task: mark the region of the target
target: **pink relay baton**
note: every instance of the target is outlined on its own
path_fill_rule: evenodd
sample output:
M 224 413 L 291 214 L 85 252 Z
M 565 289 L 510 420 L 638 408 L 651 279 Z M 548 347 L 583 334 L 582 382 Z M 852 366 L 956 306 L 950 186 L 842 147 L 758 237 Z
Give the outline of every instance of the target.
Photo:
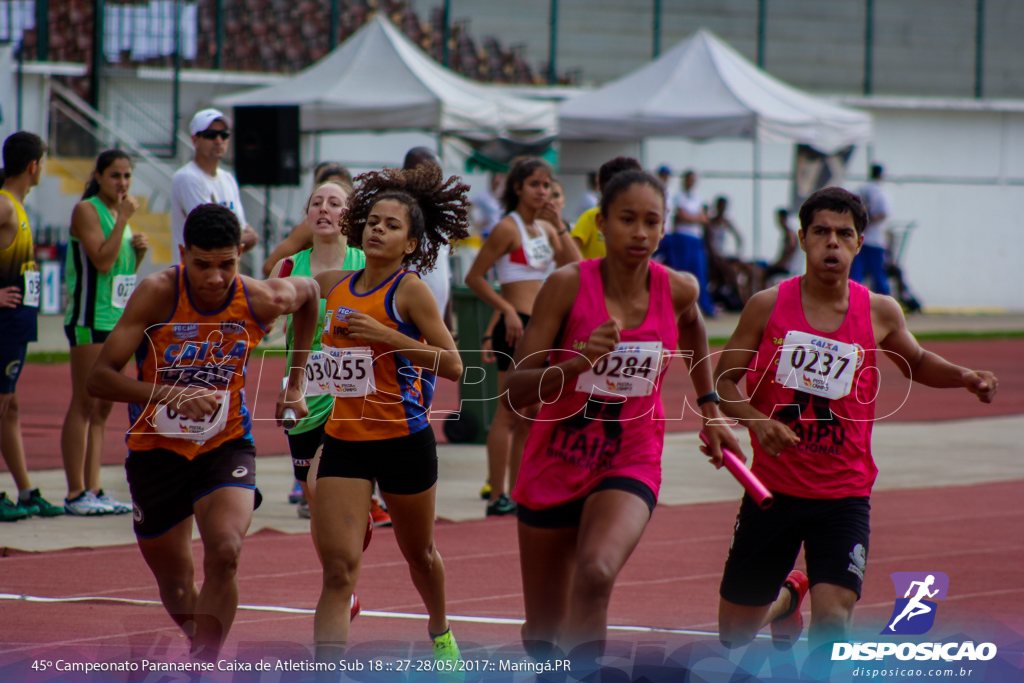
M 722 445 L 723 463 L 726 468 L 743 487 L 761 509 L 768 509 L 773 503 L 774 499 L 772 494 L 764 485 L 746 466 L 740 457 Z M 709 446 L 709 441 L 705 434 L 701 431 L 698 436 L 705 446 Z

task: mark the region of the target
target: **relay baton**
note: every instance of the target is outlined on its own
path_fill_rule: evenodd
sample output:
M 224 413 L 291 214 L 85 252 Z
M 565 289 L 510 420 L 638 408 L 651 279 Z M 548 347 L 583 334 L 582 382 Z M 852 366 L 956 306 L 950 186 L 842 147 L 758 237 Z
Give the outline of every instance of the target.
M 298 422 L 297 415 L 294 410 L 290 408 L 286 408 L 283 412 L 282 417 L 282 424 L 283 428 L 289 430 L 296 427 Z M 288 376 L 282 379 L 282 390 L 286 390 L 288 385 Z
M 761 509 L 768 509 L 772 504 L 774 499 L 772 494 L 756 476 L 747 468 L 742 459 L 722 444 L 723 463 L 726 468 L 743 487 Z M 701 442 L 710 447 L 708 439 L 704 432 L 699 432 Z

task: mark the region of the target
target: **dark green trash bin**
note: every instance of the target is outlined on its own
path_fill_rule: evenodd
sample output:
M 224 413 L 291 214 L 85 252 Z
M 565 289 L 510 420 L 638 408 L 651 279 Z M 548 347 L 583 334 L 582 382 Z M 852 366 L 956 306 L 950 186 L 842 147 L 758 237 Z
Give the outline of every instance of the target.
M 457 420 L 453 414 L 445 423 L 444 430 L 449 440 L 456 443 L 484 443 L 497 407 L 497 368 L 495 364 L 484 364 L 480 352 L 482 340 L 493 312 L 492 308 L 480 300 L 467 286 L 454 286 L 451 293 L 459 337 L 458 347 L 462 358 L 464 370 L 459 382 L 460 414 Z

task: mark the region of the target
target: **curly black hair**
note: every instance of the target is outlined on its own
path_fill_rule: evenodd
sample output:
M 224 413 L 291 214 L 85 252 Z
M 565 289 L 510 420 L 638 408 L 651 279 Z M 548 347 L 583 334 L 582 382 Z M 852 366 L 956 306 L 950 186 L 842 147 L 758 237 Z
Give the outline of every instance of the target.
M 363 174 L 356 177 L 357 188 L 342 219 L 342 233 L 348 238 L 350 246 L 361 248 L 363 231 L 369 214 L 378 202 L 387 199 L 398 201 L 408 208 L 410 219 L 410 237 L 417 239 L 417 249 L 403 258 L 404 267 L 414 266 L 421 273 L 432 271 L 436 262 L 437 248 L 467 238 L 470 233 L 468 186 L 457 176 L 450 176 L 446 181 L 440 168 L 432 164 L 424 164 L 410 170 L 391 168 Z

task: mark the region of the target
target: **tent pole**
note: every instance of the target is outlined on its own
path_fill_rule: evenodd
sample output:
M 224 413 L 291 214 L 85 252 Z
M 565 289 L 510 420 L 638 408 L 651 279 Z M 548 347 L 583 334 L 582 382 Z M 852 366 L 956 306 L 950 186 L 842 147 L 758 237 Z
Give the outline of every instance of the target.
M 438 158 L 442 163 L 442 169 L 444 162 L 443 139 L 443 132 L 438 130 L 437 139 L 437 152 Z
M 752 180 L 752 197 L 753 213 L 752 228 L 753 232 L 752 247 L 753 250 L 752 259 L 757 260 L 760 256 L 760 217 L 761 213 L 760 172 L 760 143 L 755 133 L 753 140 L 753 156 L 752 163 L 753 167 Z

